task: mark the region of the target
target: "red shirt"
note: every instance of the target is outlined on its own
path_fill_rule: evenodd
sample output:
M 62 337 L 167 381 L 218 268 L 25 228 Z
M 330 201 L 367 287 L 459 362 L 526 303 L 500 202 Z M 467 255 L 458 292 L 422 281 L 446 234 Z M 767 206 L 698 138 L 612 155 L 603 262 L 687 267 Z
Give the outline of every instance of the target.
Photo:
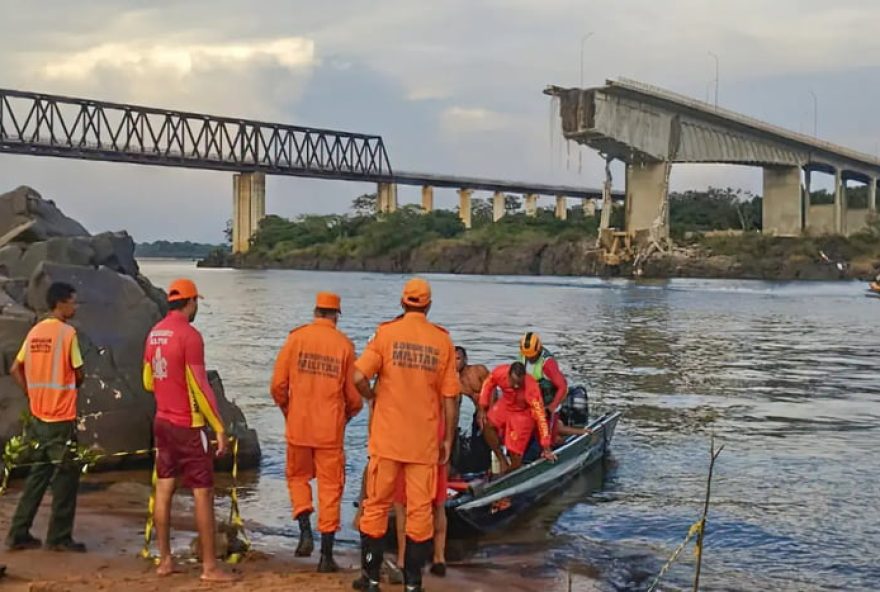
M 182 427 L 201 427 L 208 423 L 216 433 L 225 431 L 217 405 L 216 398 L 207 378 L 204 357 L 204 343 L 201 335 L 180 311 L 172 311 L 150 331 L 146 341 L 143 374 L 144 389 L 155 394 L 157 410 L 156 417 Z
M 479 399 L 479 406 L 485 410 L 489 407 L 493 391 L 498 387 L 501 391 L 501 396 L 495 404 L 504 406 L 511 413 L 531 413 L 536 422 L 542 447 L 550 447 L 551 439 L 543 404 L 543 398 L 537 382 L 534 378 L 528 375 L 525 376 L 523 386 L 519 389 L 513 389 L 510 384 L 509 375 L 510 365 L 503 365 L 495 368 L 483 384 Z

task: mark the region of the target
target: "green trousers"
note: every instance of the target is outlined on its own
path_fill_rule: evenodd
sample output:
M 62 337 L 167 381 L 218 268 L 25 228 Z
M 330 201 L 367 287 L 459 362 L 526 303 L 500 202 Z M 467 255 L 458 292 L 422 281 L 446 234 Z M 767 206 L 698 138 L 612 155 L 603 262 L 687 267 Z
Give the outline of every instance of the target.
M 76 441 L 75 421 L 48 423 L 34 418 L 28 428 L 28 437 L 39 445 L 29 453 L 28 462 L 41 463 L 31 467 L 13 518 L 7 542 L 13 544 L 27 538 L 40 505 L 47 489 L 52 488 L 52 508 L 46 541 L 46 545 L 58 545 L 71 541 L 77 502 L 77 495 L 81 469 L 74 459 L 71 443 Z

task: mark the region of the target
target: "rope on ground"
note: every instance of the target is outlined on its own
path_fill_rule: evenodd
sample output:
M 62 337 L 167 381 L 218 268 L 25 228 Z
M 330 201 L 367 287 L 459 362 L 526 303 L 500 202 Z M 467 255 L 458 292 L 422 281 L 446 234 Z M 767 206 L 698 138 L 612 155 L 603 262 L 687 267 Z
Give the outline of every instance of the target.
M 251 542 L 247 534 L 244 523 L 240 513 L 238 499 L 238 485 L 237 481 L 238 471 L 239 440 L 236 436 L 233 440 L 233 460 L 231 472 L 232 482 L 230 490 L 230 510 L 229 523 L 236 535 L 241 535 L 241 542 L 237 549 L 232 552 L 233 540 L 228 540 L 229 552 L 226 558 L 227 563 L 236 564 L 242 561 L 251 547 Z M 159 557 L 151 552 L 152 535 L 155 524 L 154 517 L 157 485 L 158 479 L 156 464 L 154 461 L 152 476 L 152 484 L 150 497 L 148 503 L 146 524 L 144 530 L 144 546 L 139 554 L 140 557 L 158 564 Z
M 67 442 L 74 458 L 34 462 L 17 462 L 26 451 L 40 447 L 38 442 L 26 440 L 23 436 L 15 436 L 6 443 L 2 456 L 3 472 L 0 482 L 0 497 L 6 492 L 12 471 L 16 468 L 31 467 L 45 465 L 59 465 L 63 463 L 74 462 L 82 465 L 83 475 L 101 459 L 148 455 L 156 452 L 155 448 L 144 449 L 106 454 L 97 452 L 92 449 L 77 446 L 73 441 Z M 229 563 L 239 563 L 251 548 L 251 542 L 248 536 L 240 513 L 238 495 L 239 438 L 233 436 L 232 443 L 233 447 L 232 482 L 230 493 L 231 498 L 229 524 L 236 535 L 240 535 L 242 540 L 235 550 L 229 553 L 226 560 Z M 158 476 L 156 464 L 154 460 L 151 481 L 151 493 L 148 501 L 147 516 L 144 532 L 144 546 L 138 555 L 142 558 L 158 562 L 158 557 L 151 553 L 150 548 L 154 526 L 154 517 Z M 230 550 L 234 540 L 229 540 Z
M 684 540 L 679 544 L 653 581 L 647 591 L 652 592 L 657 588 L 661 579 L 665 575 L 688 544 L 693 538 L 702 532 L 705 525 L 704 519 L 701 518 L 691 526 Z M 694 551 L 695 556 L 699 556 L 701 552 L 700 545 L 696 545 Z

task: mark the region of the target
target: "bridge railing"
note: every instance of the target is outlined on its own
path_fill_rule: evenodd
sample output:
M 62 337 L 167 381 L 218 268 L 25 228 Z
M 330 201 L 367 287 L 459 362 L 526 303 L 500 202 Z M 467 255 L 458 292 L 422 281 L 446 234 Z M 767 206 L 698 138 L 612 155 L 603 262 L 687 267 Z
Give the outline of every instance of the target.
M 0 89 L 0 151 L 16 153 L 232 171 L 259 171 L 275 174 L 369 180 L 393 174 L 381 136 L 287 125 L 42 94 Z

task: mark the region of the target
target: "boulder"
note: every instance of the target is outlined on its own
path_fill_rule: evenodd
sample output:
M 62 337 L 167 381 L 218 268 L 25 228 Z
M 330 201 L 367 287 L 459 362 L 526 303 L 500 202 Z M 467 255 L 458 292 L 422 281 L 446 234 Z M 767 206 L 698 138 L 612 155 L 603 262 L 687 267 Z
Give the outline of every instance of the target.
M 88 231 L 79 223 L 63 214 L 52 201 L 43 199 L 33 188 L 22 186 L 13 191 L 0 195 L 0 236 L 7 235 L 18 227 L 22 230 L 11 239 L 26 242 L 43 241 L 53 237 L 64 236 L 89 236 Z M 32 220 L 33 224 L 26 224 Z
M 20 419 L 27 406 L 26 398 L 8 374 L 8 370 L 27 333 L 39 316 L 47 312 L 46 293 L 52 282 L 68 282 L 76 288 L 80 305 L 77 315 L 70 323 L 77 328 L 84 361 L 85 380 L 78 395 L 78 437 L 80 444 L 100 449 L 106 453 L 145 451 L 152 447 L 152 424 L 155 411 L 155 398 L 142 387 L 142 362 L 144 342 L 150 329 L 167 311 L 166 294 L 141 275 L 134 254 L 134 241 L 125 231 L 89 236 L 82 226 L 66 217 L 50 202 L 42 200 L 34 190 L 22 188 L 0 197 L 0 238 L 14 236 L 15 243 L 0 243 L 0 447 L 10 437 L 20 432 Z M 240 438 L 240 466 L 244 468 L 256 466 L 261 455 L 256 432 L 249 428 L 240 409 L 227 400 L 218 374 L 211 372 L 211 381 L 217 393 L 221 414 L 228 425 L 229 433 Z M 99 467 L 117 468 L 133 459 L 123 456 L 103 459 Z
M 258 466 L 261 455 L 261 451 L 256 431 L 248 427 L 245 417 L 241 409 L 227 398 L 219 373 L 215 371 L 208 371 L 208 378 L 218 402 L 218 407 L 228 434 L 239 439 L 239 467 L 246 468 Z M 229 458 L 220 464 L 224 466 L 229 465 Z
M 10 438 L 20 433 L 21 429 L 21 419 L 24 412 L 26 411 L 28 403 L 25 395 L 11 377 L 7 376 L 0 376 L 0 442 L 5 442 Z
M 134 278 L 119 274 L 104 266 L 97 269 L 44 262 L 38 266 L 30 280 L 27 293 L 27 306 L 38 313 L 47 313 L 45 297 L 49 286 L 54 282 L 65 282 L 74 286 L 81 304 L 72 324 L 98 347 L 110 350 L 116 367 L 123 372 L 140 376 L 144 343 L 148 332 L 161 317 L 158 307 L 143 291 Z

